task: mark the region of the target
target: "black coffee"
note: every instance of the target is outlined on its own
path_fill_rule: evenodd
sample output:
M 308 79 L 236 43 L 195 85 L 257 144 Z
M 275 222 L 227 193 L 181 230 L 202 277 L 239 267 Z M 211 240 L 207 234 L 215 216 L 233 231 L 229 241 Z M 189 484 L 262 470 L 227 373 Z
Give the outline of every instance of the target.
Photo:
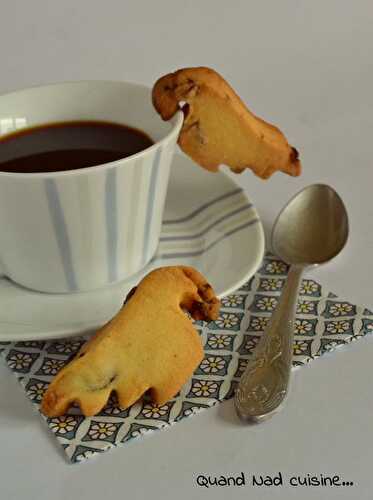
M 154 143 L 145 133 L 140 130 L 123 125 L 108 122 L 92 121 L 74 121 L 48 124 L 25 129 L 0 137 L 0 171 L 23 173 L 31 173 L 70 170 L 98 165 L 124 158 L 146 149 Z

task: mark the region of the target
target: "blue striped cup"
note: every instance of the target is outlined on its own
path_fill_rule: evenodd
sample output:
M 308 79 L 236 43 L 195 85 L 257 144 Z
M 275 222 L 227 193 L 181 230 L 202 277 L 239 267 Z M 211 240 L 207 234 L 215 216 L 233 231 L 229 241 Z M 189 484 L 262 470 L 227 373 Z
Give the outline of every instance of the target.
M 158 244 L 171 162 L 183 118 L 180 111 L 170 123 L 163 123 L 152 107 L 150 89 L 141 85 L 124 82 L 94 81 L 82 81 L 47 85 L 0 95 L 0 136 L 22 128 L 48 123 L 79 120 L 99 120 L 121 123 L 141 129 L 153 139 L 154 145 L 130 157 L 102 165 L 69 171 L 25 174 L 0 172 L 0 272 L 15 282 L 29 288 L 45 292 L 72 292 L 92 290 L 126 279 L 140 270 L 152 259 Z

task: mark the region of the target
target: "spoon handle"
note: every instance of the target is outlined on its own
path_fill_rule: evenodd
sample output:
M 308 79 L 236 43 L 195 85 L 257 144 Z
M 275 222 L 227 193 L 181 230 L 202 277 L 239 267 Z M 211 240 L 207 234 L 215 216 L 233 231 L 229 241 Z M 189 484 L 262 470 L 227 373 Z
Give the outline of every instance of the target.
M 283 401 L 288 391 L 289 382 L 292 363 L 294 327 L 294 319 L 298 293 L 304 266 L 292 266 L 289 271 L 288 278 L 276 309 L 272 316 L 269 324 L 258 344 L 253 356 L 249 361 L 236 390 L 235 397 L 235 405 L 238 416 L 245 421 L 258 422 L 272 415 L 278 408 Z

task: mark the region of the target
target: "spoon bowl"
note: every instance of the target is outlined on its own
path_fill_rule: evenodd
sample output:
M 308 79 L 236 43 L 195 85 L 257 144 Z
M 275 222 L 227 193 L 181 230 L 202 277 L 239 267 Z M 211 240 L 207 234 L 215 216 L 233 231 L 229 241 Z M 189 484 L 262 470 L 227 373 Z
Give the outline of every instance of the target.
M 272 246 L 274 253 L 284 260 L 289 264 L 308 265 L 322 264 L 334 258 L 343 248 L 348 238 L 348 218 L 346 209 L 343 202 L 337 193 L 329 186 L 322 184 L 315 184 L 307 187 L 293 197 L 280 213 L 275 223 L 272 233 Z

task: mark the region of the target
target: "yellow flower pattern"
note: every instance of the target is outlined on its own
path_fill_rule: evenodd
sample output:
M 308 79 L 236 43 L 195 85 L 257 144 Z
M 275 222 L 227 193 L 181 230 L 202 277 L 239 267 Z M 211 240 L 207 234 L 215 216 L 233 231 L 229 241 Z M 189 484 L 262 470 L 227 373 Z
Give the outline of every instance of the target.
M 194 395 L 198 397 L 208 397 L 210 396 L 216 392 L 218 388 L 218 384 L 216 382 L 207 380 L 195 380 L 191 390 L 193 394 Z
M 294 333 L 298 335 L 306 335 L 313 331 L 313 324 L 308 320 L 300 319 L 296 319 L 294 325 Z
M 227 297 L 222 298 L 222 304 L 224 307 L 233 308 L 237 308 L 242 306 L 244 302 L 245 297 L 244 295 L 232 294 L 234 295 L 230 295 Z
M 274 297 L 264 296 L 260 296 L 257 300 L 255 304 L 255 306 L 258 310 L 272 312 L 276 307 L 278 299 Z
M 208 356 L 201 362 L 200 367 L 201 371 L 208 374 L 211 373 L 211 374 L 216 373 L 225 368 L 225 362 L 223 358 L 218 356 Z
M 331 334 L 342 334 L 348 331 L 351 327 L 351 325 L 349 321 L 330 321 L 325 323 L 326 327 L 326 332 L 330 333 Z
M 304 295 L 319 296 L 320 290 L 320 285 L 312 280 L 303 280 L 300 289 L 299 293 L 300 295 Z
M 266 291 L 278 291 L 282 289 L 284 281 L 280 279 L 269 278 L 267 278 L 260 281 L 260 289 Z
M 88 435 L 94 440 L 100 440 L 105 439 L 111 436 L 116 432 L 117 428 L 114 423 L 98 422 L 94 422 L 91 426 L 88 432 Z
M 207 343 L 207 347 L 213 349 L 224 349 L 229 348 L 232 342 L 232 336 L 230 335 L 209 335 Z
M 155 418 L 157 419 L 168 414 L 169 408 L 167 405 L 159 406 L 154 405 L 150 404 L 146 404 L 142 412 L 143 416 L 146 418 Z
M 49 425 L 53 432 L 56 433 L 63 435 L 68 433 L 74 430 L 75 426 L 77 425 L 77 421 L 73 416 L 67 415 L 63 415 L 63 416 L 52 418 Z
M 297 311 L 298 314 L 312 314 L 316 312 L 317 310 L 317 302 L 311 301 L 302 300 L 298 302 Z
M 334 303 L 330 308 L 330 313 L 334 316 L 339 316 L 348 315 L 352 310 L 352 305 L 347 303 Z
M 253 316 L 251 319 L 248 330 L 259 331 L 264 331 L 267 326 L 269 322 L 269 318 L 265 317 L 258 316 L 256 317 Z
M 287 272 L 288 267 L 285 263 L 281 261 L 274 260 L 265 265 L 265 272 L 269 274 L 276 274 L 274 275 L 281 274 L 286 274 Z
M 309 342 L 310 341 L 295 341 L 293 347 L 293 351 L 294 355 L 298 355 L 302 354 L 307 353 L 308 350 L 310 345 Z

